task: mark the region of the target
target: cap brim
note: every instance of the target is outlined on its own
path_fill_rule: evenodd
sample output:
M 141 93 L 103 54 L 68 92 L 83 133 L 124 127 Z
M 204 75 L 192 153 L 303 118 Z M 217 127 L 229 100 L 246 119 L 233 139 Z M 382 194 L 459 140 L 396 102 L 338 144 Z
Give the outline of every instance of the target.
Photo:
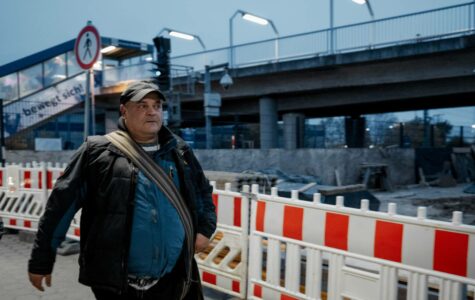
M 144 90 L 140 90 L 139 92 L 129 99 L 130 101 L 137 102 L 141 100 L 148 94 L 153 92 L 154 93 L 158 94 L 161 99 L 161 100 L 165 102 L 166 100 L 165 96 L 159 91 L 155 89 L 142 89 Z

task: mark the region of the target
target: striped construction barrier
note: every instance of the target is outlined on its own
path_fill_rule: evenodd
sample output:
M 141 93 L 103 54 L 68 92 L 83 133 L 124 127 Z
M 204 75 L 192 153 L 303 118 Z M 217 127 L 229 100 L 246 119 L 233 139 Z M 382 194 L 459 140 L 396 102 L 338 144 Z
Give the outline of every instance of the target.
M 213 188 L 213 202 L 215 206 L 217 217 L 217 229 L 212 238 L 210 247 L 203 253 L 196 255 L 197 262 L 200 269 L 200 273 L 203 285 L 245 300 L 247 289 L 247 261 L 248 239 L 249 209 L 249 187 L 244 188 L 243 193 L 239 193 L 230 191 L 231 184 L 227 183 L 224 191 L 215 189 L 215 182 L 212 182 Z
M 343 197 L 338 197 L 336 205 L 321 204 L 319 194 L 315 195 L 314 203 L 297 200 L 297 193 L 293 193 L 293 199 L 277 197 L 277 189 L 272 189 L 272 195 L 258 194 L 258 187 L 253 187 L 253 194 L 257 195 L 252 204 L 252 209 L 249 280 L 252 299 L 320 299 L 322 292 L 322 259 L 328 263 L 327 286 L 328 299 L 339 299 L 343 297 L 359 299 L 397 299 L 397 285 L 400 278 L 404 275 L 408 283 L 407 290 L 407 299 L 427 299 L 429 283 L 435 284 L 438 291 L 439 299 L 458 299 L 466 291 L 461 284 L 475 286 L 475 227 L 461 224 L 461 212 L 455 212 L 452 223 L 429 220 L 425 218 L 425 208 L 419 208 L 417 218 L 397 215 L 395 204 L 390 204 L 388 213 L 368 211 L 369 201 L 363 200 L 361 209 L 343 207 Z M 281 276 L 281 257 L 285 257 L 285 274 Z M 266 255 L 266 269 L 261 269 L 264 252 Z M 301 265 L 306 265 L 306 273 L 303 279 Z M 303 290 L 300 282 L 305 282 Z M 370 269 L 369 265 L 378 266 Z M 351 260 L 359 262 L 351 264 Z
M 276 188 L 272 189 L 271 195 L 260 194 L 258 185 L 254 185 L 251 193 L 247 186 L 240 192 L 232 192 L 228 183 L 223 191 L 214 188 L 213 199 L 216 208 L 218 227 L 210 246 L 202 253 L 196 255 L 203 285 L 242 299 L 376 299 L 380 300 L 397 299 L 400 294 L 405 293 L 406 299 L 428 299 L 430 293 L 443 300 L 462 299 L 465 293 L 473 294 L 475 283 L 475 227 L 461 224 L 462 216 L 461 212 L 454 212 L 452 222 L 441 222 L 427 219 L 425 207 L 418 208 L 417 218 L 397 215 L 395 204 L 389 204 L 388 213 L 369 211 L 369 201 L 363 200 L 360 209 L 343 207 L 343 197 L 337 197 L 336 205 L 321 204 L 319 194 L 315 194 L 313 202 L 299 200 L 295 191 L 290 198 L 278 197 Z M 36 170 L 15 166 L 0 169 L 0 214 L 7 228 L 36 231 L 49 191 L 48 180 L 52 185 L 63 169 L 45 165 Z M 80 211 L 75 217 L 67 233 L 68 238 L 78 240 L 80 236 Z M 31 181 L 23 186 L 19 182 L 27 183 L 28 175 Z M 401 293 L 401 283 L 405 287 Z

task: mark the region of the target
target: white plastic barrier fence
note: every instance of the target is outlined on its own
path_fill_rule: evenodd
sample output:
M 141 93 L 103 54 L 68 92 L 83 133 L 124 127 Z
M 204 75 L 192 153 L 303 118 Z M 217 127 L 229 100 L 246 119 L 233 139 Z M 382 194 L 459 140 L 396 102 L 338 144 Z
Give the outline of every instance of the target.
M 21 165 L 8 165 L 4 168 L 0 168 L 0 176 L 1 180 L 0 189 L 0 216 L 3 219 L 5 227 L 13 229 L 31 231 L 37 231 L 39 219 L 42 216 L 47 199 L 57 179 L 64 172 L 64 164 L 62 168 L 58 163 L 54 166 L 50 163 L 33 163 L 33 168 L 31 164 Z M 79 228 L 80 212 L 78 212 L 74 218 L 68 231 L 67 237 L 72 239 L 79 240 L 80 232 Z
M 215 183 L 212 182 L 214 190 L 213 195 L 213 199 L 216 209 L 218 223 L 216 232 L 212 238 L 213 243 L 209 253 L 206 255 L 196 255 L 197 260 L 200 270 L 203 285 L 207 286 L 228 294 L 245 299 L 247 290 L 247 262 L 249 211 L 249 186 L 245 187 L 242 194 L 230 191 L 231 184 L 226 184 L 224 191 L 215 189 Z
M 407 282 L 407 287 L 401 292 L 406 294 L 406 299 L 428 299 L 429 293 L 438 295 L 438 299 L 450 300 L 461 299 L 467 291 L 466 285 L 475 286 L 475 227 L 461 224 L 461 212 L 454 212 L 453 223 L 427 220 L 425 207 L 418 208 L 418 218 L 396 215 L 396 204 L 390 204 L 388 213 L 368 211 L 369 201 L 363 199 L 361 209 L 343 207 L 343 197 L 337 197 L 336 205 L 320 204 L 320 194 L 315 194 L 313 203 L 298 200 L 296 190 L 292 194 L 292 199 L 278 197 L 274 187 L 271 195 L 259 194 L 257 185 L 251 190 L 256 196 L 252 202 L 249 269 L 249 299 L 321 299 L 324 294 L 330 299 L 398 299 L 399 280 Z
M 277 196 L 277 189 L 273 188 L 270 195 L 260 194 L 258 186 L 254 184 L 251 193 L 246 185 L 241 193 L 231 191 L 228 183 L 224 191 L 214 188 L 213 197 L 218 219 L 218 227 L 213 239 L 212 245 L 207 252 L 196 256 L 200 269 L 200 274 L 204 285 L 243 299 L 354 299 L 381 300 L 402 298 L 424 300 L 434 295 L 443 300 L 465 299 L 467 292 L 473 295 L 475 284 L 475 226 L 461 224 L 462 212 L 454 212 L 452 223 L 426 219 L 426 209 L 419 206 L 417 217 L 409 217 L 396 214 L 396 203 L 389 204 L 388 213 L 369 211 L 369 200 L 362 200 L 360 209 L 343 207 L 343 197 L 337 197 L 336 205 L 320 204 L 320 195 L 315 193 L 313 202 L 299 200 L 297 191 L 293 191 L 290 199 Z M 50 190 L 63 168 L 35 164 L 33 168 L 28 166 L 8 166 L 0 169 L 0 214 L 7 228 L 36 231 Z M 78 212 L 67 233 L 68 237 L 78 240 L 80 233 Z M 249 206 L 252 202 L 252 214 L 249 220 Z

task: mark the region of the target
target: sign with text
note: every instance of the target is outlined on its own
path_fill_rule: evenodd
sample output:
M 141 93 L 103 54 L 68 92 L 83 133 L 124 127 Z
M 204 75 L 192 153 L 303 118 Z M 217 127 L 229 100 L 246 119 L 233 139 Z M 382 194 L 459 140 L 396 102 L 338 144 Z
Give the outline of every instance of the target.
M 51 117 L 84 101 L 85 89 L 85 83 L 86 75 L 82 74 L 75 77 L 71 78 L 45 90 L 39 92 L 26 97 L 21 100 L 7 104 L 4 108 L 5 137 L 8 137 L 22 130 L 39 123 Z

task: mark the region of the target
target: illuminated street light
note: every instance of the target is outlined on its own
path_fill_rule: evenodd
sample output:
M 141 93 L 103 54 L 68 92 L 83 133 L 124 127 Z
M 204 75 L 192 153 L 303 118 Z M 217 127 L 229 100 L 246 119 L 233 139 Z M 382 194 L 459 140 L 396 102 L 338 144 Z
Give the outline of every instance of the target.
M 159 32 L 158 36 L 161 36 L 163 32 L 169 33 L 168 34 L 168 35 L 173 37 L 182 39 L 186 40 L 191 41 L 195 39 L 199 42 L 203 49 L 204 50 L 206 50 L 206 48 L 200 37 L 197 35 L 186 33 L 175 30 L 168 28 L 164 28 Z
M 354 2 L 360 5 L 362 5 L 366 4 L 367 7 L 369 11 L 371 17 L 374 18 L 374 14 L 371 6 L 369 0 L 351 0 Z
M 113 51 L 118 47 L 114 46 L 110 45 L 112 46 L 108 46 L 102 49 L 101 48 L 101 53 L 106 54 L 107 54 Z
M 230 45 L 229 60 L 231 69 L 234 65 L 234 59 L 233 36 L 233 19 L 239 14 L 243 19 L 260 25 L 265 26 L 270 24 L 276 36 L 275 41 L 275 59 L 278 60 L 279 54 L 279 49 L 278 42 L 279 34 L 276 27 L 273 22 L 273 21 L 267 18 L 260 17 L 250 13 L 241 10 L 237 10 L 231 17 L 229 20 L 229 27 Z
M 242 16 L 243 19 L 256 23 L 264 26 L 269 24 L 268 20 L 260 17 L 258 17 L 248 13 L 244 13 Z

